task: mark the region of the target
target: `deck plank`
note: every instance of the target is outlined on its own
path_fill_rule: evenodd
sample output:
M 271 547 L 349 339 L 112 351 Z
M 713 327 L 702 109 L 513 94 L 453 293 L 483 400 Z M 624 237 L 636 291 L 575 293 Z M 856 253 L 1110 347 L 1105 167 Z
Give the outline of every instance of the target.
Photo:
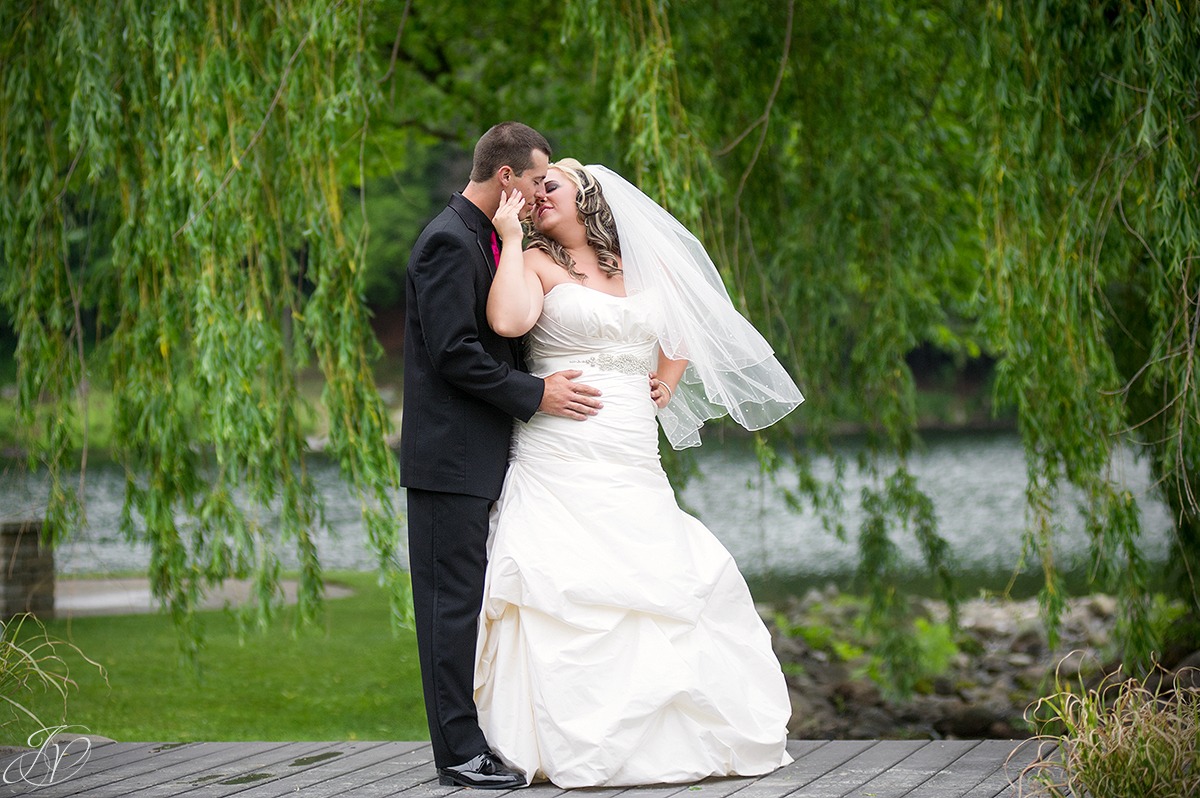
M 750 798 L 744 791 L 765 779 L 775 778 L 784 771 L 780 770 L 765 777 L 712 777 L 695 784 L 657 785 L 650 787 L 589 788 L 584 794 L 589 798 L 644 798 L 651 796 L 658 798 L 672 798 L 676 796 L 693 795 L 697 798 L 727 798 L 735 795 L 739 798 Z M 548 782 L 537 782 L 522 793 L 530 798 L 557 798 L 573 791 L 560 788 Z M 786 748 L 793 759 L 797 759 L 823 746 L 825 741 L 789 741 Z M 771 788 L 769 795 L 781 794 L 777 789 Z
M 978 741 L 934 741 L 928 742 L 888 768 L 877 772 L 875 776 L 863 784 L 859 791 L 864 794 L 877 796 L 877 798 L 901 798 L 912 795 L 929 796 L 937 794 L 927 786 L 932 778 L 954 764 L 978 745 Z
M 87 794 L 90 790 L 153 771 L 161 764 L 168 765 L 173 762 L 191 763 L 202 754 L 204 744 L 196 743 L 178 747 L 149 743 L 111 743 L 94 750 L 96 761 L 94 768 L 91 755 L 78 772 L 66 779 L 65 774 L 58 774 L 54 782 L 38 789 L 38 795 L 65 798 L 78 794 Z M 239 743 L 231 742 L 220 744 L 233 755 L 238 755 Z M 28 785 L 12 784 L 19 790 L 13 794 L 22 794 L 19 789 Z
M 757 781 L 738 793 L 734 798 L 781 798 L 801 790 L 806 790 L 811 785 L 839 768 L 874 745 L 875 741 L 815 741 L 816 747 L 794 753 L 795 762 Z M 789 743 L 789 752 L 795 751 Z
M 222 768 L 231 773 L 248 773 L 247 764 L 256 762 L 276 751 L 276 756 L 297 751 L 310 749 L 314 743 L 263 743 L 226 742 L 222 743 L 197 743 L 150 753 L 124 767 L 97 773 L 87 772 L 86 766 L 78 776 L 38 789 L 36 798 L 123 798 L 143 789 L 188 778 L 198 778 L 215 768 Z
M 302 794 L 306 798 L 330 798 L 341 795 L 366 795 L 372 790 L 385 789 L 384 795 L 395 794 L 396 779 L 406 772 L 418 770 L 431 772 L 432 753 L 428 743 L 374 743 L 341 743 L 338 757 L 294 768 L 274 779 L 255 787 L 252 798 L 279 798 L 290 795 Z M 376 788 L 371 785 L 385 780 L 390 786 Z
M 48 773 L 47 764 L 49 757 L 39 756 L 32 749 L 19 755 L 3 757 L 2 763 L 3 784 L 0 788 L 0 796 L 10 796 L 21 795 L 29 790 L 30 782 L 39 783 Z M 147 755 L 158 744 L 146 743 L 119 745 L 109 742 L 92 744 L 87 752 L 86 773 L 99 773 L 125 766 Z M 63 758 L 68 760 L 62 767 L 69 769 L 79 750 L 73 749 L 63 754 Z
M 998 740 L 985 740 L 980 742 L 956 760 L 931 777 L 920 789 L 912 792 L 912 798 L 928 796 L 964 796 L 998 772 L 1002 774 L 1004 762 L 1020 743 L 1016 741 Z
M 174 744 L 148 743 L 113 743 L 95 746 L 80 771 L 64 781 L 37 787 L 22 783 L 4 784 L 0 796 L 30 796 L 34 798 L 188 798 L 279 798 L 300 794 L 308 798 L 458 798 L 477 794 L 439 785 L 428 742 L 353 742 L 278 743 L 222 742 Z M 763 777 L 712 778 L 692 785 L 653 785 L 629 788 L 564 790 L 549 783 L 538 783 L 525 790 L 492 793 L 492 798 L 518 798 L 562 798 L 568 792 L 586 798 L 711 798 L 857 798 L 862 795 L 886 798 L 1013 798 L 1018 794 L 1010 779 L 1040 754 L 1035 744 L 1019 748 L 1017 741 L 790 741 L 787 747 L 795 762 Z
M 895 766 L 927 745 L 928 741 L 883 740 L 875 741 L 839 766 L 803 787 L 804 798 L 841 798 L 851 793 L 860 794 L 865 784 L 880 773 Z M 829 744 L 834 747 L 839 747 L 834 743 Z
M 244 794 L 268 797 L 277 794 L 271 790 L 276 782 L 294 772 L 297 767 L 306 768 L 340 758 L 353 743 L 328 742 L 310 743 L 302 744 L 291 744 L 281 749 L 256 752 L 242 760 L 219 763 L 196 773 L 174 776 L 168 780 L 141 788 L 138 793 L 139 798 L 174 798 L 178 796 L 214 798 Z M 368 743 L 369 747 L 380 743 Z
M 112 798 L 122 795 L 153 796 L 172 798 L 179 796 L 203 796 L 207 798 L 219 798 L 238 793 L 256 794 L 256 788 L 263 786 L 263 782 L 276 778 L 278 773 L 285 772 L 292 762 L 302 758 L 321 755 L 337 748 L 342 743 L 324 742 L 306 742 L 302 743 L 240 743 L 234 752 L 235 756 L 215 755 L 200 752 L 200 757 L 191 764 L 201 763 L 203 767 L 175 767 L 167 768 L 120 783 L 123 792 L 113 793 Z M 220 743 L 203 743 L 207 749 L 216 752 Z
M 427 742 L 395 756 L 392 760 L 375 763 L 361 773 L 344 774 L 326 784 L 327 791 L 315 794 L 325 798 L 334 798 L 340 796 L 353 796 L 357 798 L 383 798 L 394 795 L 409 798 L 424 796 L 443 798 L 462 791 L 456 788 L 439 787 L 431 746 Z M 494 791 L 487 794 L 494 796 L 506 795 L 506 791 Z M 310 794 L 306 789 L 305 798 Z
M 996 770 L 972 789 L 962 793 L 962 798 L 1016 798 L 1021 793 L 1016 784 L 1021 771 L 1029 764 L 1039 758 L 1047 758 L 1055 756 L 1056 746 L 1042 746 L 1030 741 L 1026 741 L 1023 745 L 1017 742 L 1012 743 L 1012 748 L 1008 753 L 998 752 Z

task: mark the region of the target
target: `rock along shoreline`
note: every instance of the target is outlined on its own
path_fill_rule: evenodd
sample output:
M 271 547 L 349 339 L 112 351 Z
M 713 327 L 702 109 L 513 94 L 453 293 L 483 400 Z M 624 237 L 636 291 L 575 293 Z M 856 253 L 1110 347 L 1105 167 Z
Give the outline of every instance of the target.
M 1051 649 L 1036 600 L 974 599 L 960 603 L 958 651 L 950 657 L 949 667 L 905 700 L 889 699 L 863 671 L 863 658 L 842 659 L 823 647 L 814 647 L 801 635 L 787 633 L 780 623 L 791 629 L 812 624 L 829 628 L 850 628 L 857 610 L 850 602 L 840 602 L 837 588 L 831 587 L 760 608 L 785 675 L 793 708 L 788 737 L 798 739 L 1023 739 L 1036 733 L 1025 719 L 1026 710 L 1042 697 L 1058 692 L 1057 684 L 1090 687 L 1115 668 L 1110 661 L 1111 635 L 1118 607 L 1114 598 L 1100 594 L 1069 600 L 1062 618 L 1059 643 Z M 948 615 L 944 602 L 922 599 L 914 605 L 931 621 L 945 621 Z M 1167 670 L 1200 667 L 1200 650 L 1161 662 Z

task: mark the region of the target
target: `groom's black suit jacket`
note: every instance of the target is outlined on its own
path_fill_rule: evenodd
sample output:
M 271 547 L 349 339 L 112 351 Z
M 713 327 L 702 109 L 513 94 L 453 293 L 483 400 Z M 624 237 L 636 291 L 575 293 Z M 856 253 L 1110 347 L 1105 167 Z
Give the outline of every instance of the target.
M 401 435 L 401 484 L 408 488 L 470 495 L 495 500 L 499 495 L 507 463 L 513 419 L 529 420 L 543 397 L 544 382 L 523 372 L 519 340 L 502 337 L 493 332 L 486 321 L 486 303 L 494 271 L 491 249 L 492 223 L 479 208 L 456 192 L 445 210 L 426 227 L 414 247 L 407 267 L 404 399 Z

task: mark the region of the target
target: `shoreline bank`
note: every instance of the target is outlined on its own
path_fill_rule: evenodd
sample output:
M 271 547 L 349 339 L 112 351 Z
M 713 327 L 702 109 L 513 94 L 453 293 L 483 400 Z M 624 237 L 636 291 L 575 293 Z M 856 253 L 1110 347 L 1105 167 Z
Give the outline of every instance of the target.
M 1092 687 L 1117 668 L 1109 653 L 1117 614 L 1117 601 L 1104 593 L 1069 600 L 1062 619 L 1059 644 L 1050 648 L 1037 600 L 975 599 L 961 603 L 956 645 L 945 671 L 920 684 L 910 699 L 889 698 L 864 672 L 869 652 L 843 660 L 829 647 L 814 644 L 797 629 L 851 628 L 856 608 L 831 588 L 771 605 L 760 605 L 785 675 L 793 708 L 788 737 L 802 739 L 1023 739 L 1036 733 L 1025 720 L 1026 712 L 1038 699 L 1059 691 L 1055 684 Z M 1150 677 L 1170 679 L 1185 669 L 1200 668 L 1200 649 L 1170 651 L 1160 662 L 1165 671 Z M 948 616 L 944 602 L 921 600 L 922 615 L 934 623 L 944 623 Z M 1183 677 L 1200 688 L 1200 670 L 1188 671 Z

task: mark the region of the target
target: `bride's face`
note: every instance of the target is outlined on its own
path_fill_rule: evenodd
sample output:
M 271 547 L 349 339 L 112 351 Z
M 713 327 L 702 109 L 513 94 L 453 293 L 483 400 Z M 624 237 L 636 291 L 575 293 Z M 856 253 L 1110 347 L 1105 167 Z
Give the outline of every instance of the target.
M 534 227 L 543 234 L 561 240 L 563 234 L 583 225 L 578 218 L 577 203 L 577 188 L 560 169 L 550 168 L 536 196 L 537 203 L 534 215 Z

